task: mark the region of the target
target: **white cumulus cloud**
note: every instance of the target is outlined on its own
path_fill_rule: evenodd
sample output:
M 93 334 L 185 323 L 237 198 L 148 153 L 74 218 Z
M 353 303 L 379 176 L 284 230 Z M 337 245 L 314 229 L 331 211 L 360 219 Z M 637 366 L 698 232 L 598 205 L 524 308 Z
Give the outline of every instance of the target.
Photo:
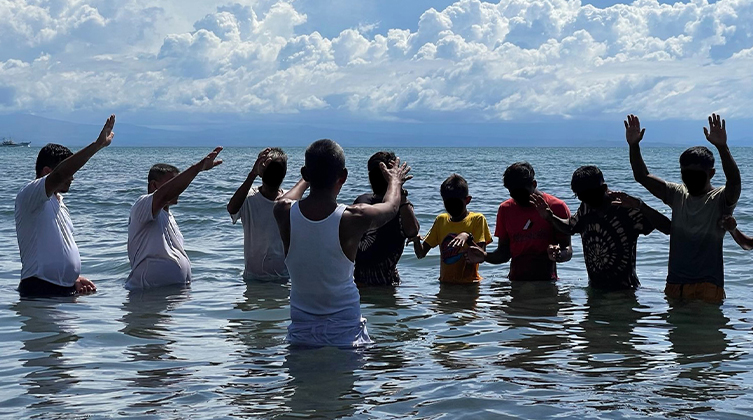
M 731 117 L 753 117 L 753 0 L 696 1 L 664 5 L 655 0 L 642 0 L 601 9 L 572 0 L 502 0 L 497 3 L 461 0 L 442 10 L 426 10 L 413 30 L 386 27 L 376 34 L 378 15 L 370 22 L 354 22 L 351 28 L 329 38 L 316 31 L 303 34 L 300 26 L 318 27 L 290 1 L 252 2 L 221 5 L 210 2 L 42 0 L 0 0 L 0 111 L 29 111 L 112 110 L 255 114 L 287 114 L 325 111 L 366 119 L 455 120 L 501 120 L 524 117 L 576 118 L 637 112 L 657 118 L 700 118 L 715 110 Z M 193 13 L 176 13 L 182 3 Z M 180 21 L 191 14 L 194 22 Z

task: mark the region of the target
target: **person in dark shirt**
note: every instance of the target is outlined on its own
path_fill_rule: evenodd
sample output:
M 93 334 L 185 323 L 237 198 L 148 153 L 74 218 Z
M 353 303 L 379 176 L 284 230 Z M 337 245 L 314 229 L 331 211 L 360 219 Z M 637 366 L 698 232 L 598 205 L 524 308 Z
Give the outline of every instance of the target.
M 599 168 L 595 166 L 582 166 L 575 171 L 572 178 L 571 187 L 581 202 L 580 206 L 575 215 L 568 220 L 562 219 L 553 214 L 545 200 L 537 195 L 532 196 L 532 200 L 540 214 L 558 230 L 565 233 L 581 235 L 584 255 L 590 286 L 597 289 L 614 290 L 634 289 L 640 285 L 636 272 L 636 252 L 638 235 L 647 235 L 655 229 L 669 235 L 671 224 L 669 219 L 640 200 L 621 192 L 610 192 Z
M 403 188 L 399 212 L 390 222 L 380 228 L 367 231 L 363 236 L 360 242 L 355 263 L 354 280 L 360 286 L 364 285 L 375 286 L 397 286 L 400 282 L 397 264 L 403 252 L 406 240 L 417 236 L 419 231 L 419 224 L 414 213 L 413 204 L 407 199 L 408 192 Z M 362 203 L 371 205 L 383 202 L 383 197 L 387 190 L 388 184 L 380 168 L 380 163 L 385 163 L 389 168 L 397 160 L 393 152 L 380 151 L 373 155 L 368 162 L 369 180 L 374 193 L 364 194 L 356 199 L 354 204 Z

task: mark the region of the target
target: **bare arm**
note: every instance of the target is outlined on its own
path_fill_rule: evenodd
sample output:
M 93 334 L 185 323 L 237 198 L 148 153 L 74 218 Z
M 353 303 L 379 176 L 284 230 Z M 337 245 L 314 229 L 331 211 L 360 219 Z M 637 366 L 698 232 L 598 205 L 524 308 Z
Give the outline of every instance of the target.
M 295 201 L 300 200 L 305 192 L 309 187 L 309 183 L 303 179 L 300 179 L 293 187 L 277 200 L 283 199 L 291 201 Z
M 560 240 L 560 244 L 562 249 L 570 246 L 569 235 L 572 235 L 572 229 L 569 219 L 563 219 L 554 214 L 549 205 L 541 195 L 537 194 L 531 194 L 531 204 L 533 204 L 540 216 L 553 226 L 557 231 L 563 234 L 568 235 L 566 243 L 563 243 L 564 239 Z
M 110 145 L 114 135 L 112 131 L 115 121 L 115 115 L 111 115 L 107 120 L 97 139 L 92 143 L 63 161 L 54 168 L 47 177 L 45 181 L 45 188 L 48 198 L 57 191 L 79 170 L 87 163 L 90 158 L 100 150 Z
M 415 254 L 418 259 L 423 259 L 428 253 L 432 248 L 430 245 L 423 241 L 423 239 L 420 235 L 413 239 L 414 251 Z
M 414 238 L 420 232 L 420 225 L 415 215 L 413 205 L 407 202 L 407 194 L 402 194 L 402 198 L 399 211 L 402 230 L 405 237 L 408 238 Z
M 724 216 L 720 222 L 720 226 L 730 233 L 735 241 L 742 249 L 747 250 L 753 250 L 753 238 L 743 233 L 737 228 L 737 224 L 736 219 L 732 216 Z
M 214 168 L 223 162 L 220 160 L 215 160 L 218 154 L 222 151 L 222 147 L 217 147 L 208 155 L 203 159 L 182 172 L 160 187 L 154 194 L 152 204 L 152 214 L 156 215 L 168 204 L 178 197 L 190 184 L 193 180 L 201 171 L 205 171 Z
M 407 175 L 411 168 L 405 163 L 401 165 L 399 159 L 388 168 L 383 162 L 380 166 L 388 182 L 388 187 L 382 202 L 373 205 L 357 204 L 349 208 L 354 215 L 360 216 L 361 219 L 369 223 L 365 230 L 378 228 L 386 224 L 397 215 L 402 198 L 401 196 L 403 183 L 412 178 L 412 175 Z
M 612 201 L 611 205 L 617 205 L 628 208 L 638 208 L 649 223 L 656 229 L 665 234 L 669 235 L 671 230 L 671 220 L 669 219 L 658 211 L 647 205 L 641 200 L 623 192 L 611 191 L 608 194 Z
M 235 215 L 240 211 L 247 196 L 256 178 L 263 175 L 263 171 L 270 162 L 268 155 L 270 149 L 266 148 L 258 157 L 252 169 L 243 183 L 233 195 L 227 206 L 227 210 L 231 215 Z
M 492 252 L 486 252 L 486 243 L 483 243 L 483 247 L 475 244 L 470 245 L 466 254 L 466 261 L 475 264 L 486 262 L 493 264 L 500 264 L 508 262 L 511 258 L 509 240 L 505 239 L 500 242 L 496 250 Z
M 640 208 L 641 211 L 646 218 L 656 229 L 665 234 L 669 236 L 671 229 L 671 220 L 652 207 L 648 206 L 645 202 L 641 201 Z
M 709 124 L 709 128 L 704 127 L 704 133 L 708 141 L 716 147 L 719 153 L 726 179 L 725 196 L 727 206 L 734 206 L 739 199 L 741 192 L 741 177 L 739 169 L 730 151 L 727 143 L 726 122 L 719 115 L 713 114 L 708 118 Z
M 640 123 L 638 117 L 634 115 L 628 115 L 628 119 L 624 122 L 626 130 L 626 138 L 629 145 L 630 153 L 630 161 L 634 179 L 647 189 L 651 194 L 663 201 L 666 195 L 666 182 L 660 178 L 650 174 L 642 156 L 639 143 L 643 138 L 646 129 L 640 129 Z

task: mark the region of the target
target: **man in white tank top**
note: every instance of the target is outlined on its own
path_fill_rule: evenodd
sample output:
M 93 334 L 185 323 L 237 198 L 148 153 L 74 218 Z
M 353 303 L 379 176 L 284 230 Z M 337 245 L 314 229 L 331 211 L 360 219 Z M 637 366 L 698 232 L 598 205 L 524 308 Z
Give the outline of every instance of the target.
M 361 238 L 366 231 L 379 228 L 393 219 L 398 214 L 403 183 L 411 178 L 407 164 L 400 165 L 399 158 L 389 166 L 382 163 L 381 168 L 388 182 L 388 188 L 382 203 L 345 205 L 337 204 L 337 197 L 348 176 L 343 149 L 332 140 L 319 140 L 308 146 L 305 155 L 305 165 L 301 170 L 303 177 L 289 192 L 276 201 L 274 212 L 283 242 L 291 284 L 291 324 L 288 329 L 288 341 L 294 345 L 352 347 L 371 343 L 360 310 L 360 296 L 353 279 L 354 263 Z M 309 186 L 311 191 L 305 199 L 298 201 Z

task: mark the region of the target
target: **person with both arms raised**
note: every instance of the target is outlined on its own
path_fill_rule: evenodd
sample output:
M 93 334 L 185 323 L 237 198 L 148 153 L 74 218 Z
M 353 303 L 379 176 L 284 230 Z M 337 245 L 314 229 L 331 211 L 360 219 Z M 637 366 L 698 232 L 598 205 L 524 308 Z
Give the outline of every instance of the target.
M 717 148 L 726 178 L 725 186 L 713 188 L 711 180 L 715 174 L 713 153 L 707 148 L 702 146 L 691 147 L 682 153 L 679 160 L 683 184 L 667 182 L 649 172 L 641 154 L 640 143 L 644 137 L 645 129 L 641 129 L 638 117 L 630 114 L 625 122 L 627 142 L 630 148 L 630 161 L 635 179 L 649 191 L 672 209 L 672 217 L 667 282 L 664 293 L 670 298 L 698 299 L 719 304 L 725 297 L 724 287 L 723 240 L 726 232 L 720 223 L 724 216 L 732 214 L 741 194 L 741 181 L 740 172 L 731 154 L 727 142 L 726 123 L 719 115 L 713 114 L 708 118 L 709 127 L 703 129 L 707 141 Z

